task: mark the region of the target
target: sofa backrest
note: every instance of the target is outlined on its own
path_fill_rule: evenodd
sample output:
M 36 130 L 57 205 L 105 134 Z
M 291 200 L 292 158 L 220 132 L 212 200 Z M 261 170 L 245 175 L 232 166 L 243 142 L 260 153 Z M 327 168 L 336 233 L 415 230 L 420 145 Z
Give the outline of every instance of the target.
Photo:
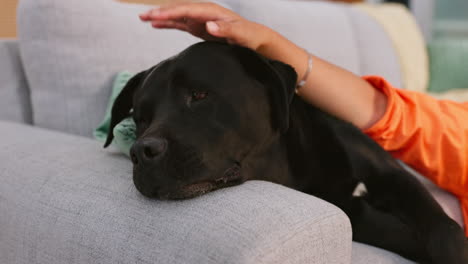
M 377 74 L 382 75 L 396 86 L 401 86 L 401 73 L 396 52 L 392 46 L 392 42 L 381 26 L 372 18 L 353 5 L 326 2 L 322 1 L 254 0 L 237 0 L 229 2 L 236 2 L 239 13 L 249 19 L 266 25 L 276 30 L 303 48 L 316 55 L 359 75 L 370 75 Z
M 21 0 L 18 11 L 18 30 L 22 59 L 32 93 L 33 118 L 36 125 L 81 135 L 89 136 L 103 117 L 113 78 L 117 72 L 124 70 L 139 72 L 180 51 L 199 40 L 183 32 L 153 29 L 138 20 L 138 13 L 148 9 L 148 6 L 126 4 L 107 0 Z M 311 52 L 360 75 L 381 74 L 397 86 L 401 84 L 401 75 L 397 57 L 388 36 L 374 20 L 359 10 L 347 5 L 311 1 L 221 0 L 224 4 L 248 18 L 267 25 L 275 29 Z
M 139 72 L 180 51 L 198 40 L 188 34 L 174 31 L 157 31 L 142 23 L 138 17 L 138 13 L 148 10 L 149 6 L 127 4 L 106 0 L 25 0 L 19 2 L 18 15 L 18 34 L 22 58 L 27 78 L 30 84 L 34 123 L 39 126 L 85 136 L 91 136 L 93 130 L 103 118 L 113 79 L 118 71 L 124 70 Z

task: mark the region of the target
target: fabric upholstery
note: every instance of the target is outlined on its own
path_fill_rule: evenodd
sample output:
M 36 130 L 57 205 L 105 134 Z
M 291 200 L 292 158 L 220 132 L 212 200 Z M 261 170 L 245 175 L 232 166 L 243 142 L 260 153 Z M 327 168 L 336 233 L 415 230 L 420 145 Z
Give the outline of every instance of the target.
M 27 84 L 22 65 L 17 41 L 12 39 L 10 40 L 4 39 L 0 41 L 0 120 L 6 120 L 32 124 L 32 113 L 29 90 Z
M 378 248 L 368 245 L 356 242 L 352 242 L 352 257 L 351 264 L 414 264 L 415 262 L 410 261 L 394 253 Z
M 388 36 L 382 30 L 377 22 L 361 11 L 349 5 L 344 5 L 327 2 L 296 1 L 241 0 L 229 2 L 238 2 L 237 10 L 247 18 L 266 25 L 276 30 L 295 43 L 316 55 L 359 75 L 375 74 L 382 75 L 395 85 L 401 84 L 401 76 L 395 51 L 390 44 Z
M 396 51 L 388 34 L 384 31 L 382 26 L 371 17 L 363 14 L 363 11 L 356 7 L 350 11 L 351 22 L 354 26 L 354 33 L 359 53 L 360 69 L 359 74 L 362 76 L 377 75 L 382 76 L 393 85 L 396 87 L 403 87 L 403 83 L 402 68 Z
M 102 149 L 99 143 L 94 140 L 11 123 L 0 122 L 3 137 L 10 140 L 0 140 L 0 159 L 3 165 L 0 172 L 0 263 L 175 263 L 332 263 L 350 263 L 351 253 L 351 227 L 348 219 L 342 211 L 330 204 L 314 197 L 276 184 L 260 181 L 251 181 L 239 186 L 219 190 L 197 198 L 183 201 L 162 201 L 146 199 L 137 192 L 132 183 L 131 164 L 127 157 L 112 151 Z
M 390 3 L 381 5 L 370 5 L 366 4 L 358 5 L 358 8 L 365 12 L 379 23 L 388 35 L 396 51 L 401 67 L 403 84 L 400 88 L 423 92 L 427 89 L 429 82 L 429 63 L 424 38 L 414 18 L 409 11 L 403 5 Z
M 127 4 L 106 0 L 25 0 L 19 2 L 18 17 L 18 30 L 21 53 L 27 76 L 32 88 L 32 100 L 35 122 L 38 126 L 91 137 L 94 129 L 103 118 L 107 100 L 110 94 L 112 82 L 117 72 L 124 70 L 139 72 L 175 54 L 198 40 L 186 33 L 166 30 L 155 30 L 141 22 L 138 17 L 139 13 L 148 9 L 148 6 Z

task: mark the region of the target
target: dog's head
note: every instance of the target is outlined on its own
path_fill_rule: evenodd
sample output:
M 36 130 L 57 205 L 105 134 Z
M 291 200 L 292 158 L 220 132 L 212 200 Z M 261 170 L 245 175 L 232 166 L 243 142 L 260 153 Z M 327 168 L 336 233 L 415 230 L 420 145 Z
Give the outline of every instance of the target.
M 133 178 L 135 186 L 145 196 L 166 199 L 190 198 L 213 190 L 242 183 L 248 179 L 241 171 L 242 163 L 249 155 L 265 145 L 268 139 L 288 129 L 289 105 L 294 93 L 297 76 L 292 67 L 277 61 L 271 61 L 246 48 L 214 42 L 201 42 L 190 47 L 178 55 L 134 76 L 126 85 L 112 106 L 111 131 L 124 117 L 133 116 L 137 127 L 137 140 L 131 149 L 131 157 L 133 164 Z M 113 135 L 109 133 L 105 146 L 111 143 Z

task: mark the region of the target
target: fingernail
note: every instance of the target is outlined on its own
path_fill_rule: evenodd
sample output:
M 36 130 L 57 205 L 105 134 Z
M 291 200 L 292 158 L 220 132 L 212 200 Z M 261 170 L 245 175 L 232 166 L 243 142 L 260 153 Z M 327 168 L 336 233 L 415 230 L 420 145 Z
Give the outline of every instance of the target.
M 217 32 L 219 30 L 219 26 L 214 22 L 212 21 L 210 21 L 206 23 L 207 27 L 207 29 L 211 32 Z
M 151 10 L 148 10 L 148 11 L 141 14 L 140 15 L 140 16 L 148 18 L 150 17 L 154 17 L 154 16 L 159 14 L 160 12 L 159 8 L 158 7 Z

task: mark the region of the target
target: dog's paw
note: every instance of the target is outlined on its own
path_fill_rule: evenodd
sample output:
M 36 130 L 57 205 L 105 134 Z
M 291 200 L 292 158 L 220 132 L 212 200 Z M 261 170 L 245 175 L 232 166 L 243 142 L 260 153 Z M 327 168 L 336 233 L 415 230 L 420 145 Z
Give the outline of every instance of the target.
M 468 264 L 468 241 L 461 227 L 455 221 L 450 221 L 442 225 L 437 225 L 428 233 L 427 251 L 430 258 L 430 263 L 439 264 Z

